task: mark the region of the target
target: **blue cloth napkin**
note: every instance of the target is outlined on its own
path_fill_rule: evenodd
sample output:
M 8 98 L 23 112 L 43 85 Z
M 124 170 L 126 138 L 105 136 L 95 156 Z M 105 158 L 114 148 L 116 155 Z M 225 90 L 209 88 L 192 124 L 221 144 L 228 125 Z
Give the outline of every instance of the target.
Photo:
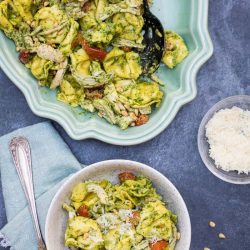
M 68 176 L 81 169 L 81 165 L 73 155 L 68 147 L 49 122 L 38 124 L 15 131 L 0 138 L 0 164 L 2 187 L 8 224 L 1 229 L 1 233 L 6 236 L 15 250 L 37 250 L 37 245 L 35 233 L 31 217 L 23 191 L 10 153 L 8 148 L 10 140 L 16 136 L 23 136 L 28 139 L 31 147 L 33 174 L 35 195 L 37 204 L 39 219 L 43 235 L 44 237 L 45 221 L 50 203 L 54 195 L 62 183 Z

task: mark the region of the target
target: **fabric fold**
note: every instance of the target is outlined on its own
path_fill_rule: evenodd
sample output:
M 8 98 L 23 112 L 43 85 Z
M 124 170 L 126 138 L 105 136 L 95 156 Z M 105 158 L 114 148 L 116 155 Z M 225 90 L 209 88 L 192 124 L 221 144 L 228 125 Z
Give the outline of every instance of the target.
M 37 244 L 33 225 L 30 213 L 27 206 L 27 202 L 20 183 L 9 149 L 9 143 L 12 138 L 18 136 L 23 136 L 27 138 L 30 144 L 32 157 L 32 164 L 34 184 L 34 188 L 37 205 L 39 219 L 44 237 L 45 221 L 49 206 L 56 192 L 67 177 L 81 169 L 81 165 L 74 156 L 68 147 L 50 123 L 45 122 L 17 130 L 0 138 L 0 163 L 2 187 L 7 219 L 8 223 L 5 227 L 1 229 L 1 233 L 10 241 L 15 250 L 37 249 Z

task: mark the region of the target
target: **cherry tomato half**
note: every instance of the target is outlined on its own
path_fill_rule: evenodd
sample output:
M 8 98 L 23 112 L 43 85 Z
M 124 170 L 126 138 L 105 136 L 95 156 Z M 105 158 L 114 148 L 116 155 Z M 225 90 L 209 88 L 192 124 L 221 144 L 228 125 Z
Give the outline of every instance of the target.
M 122 183 L 127 180 L 135 180 L 135 175 L 133 173 L 129 172 L 123 172 L 122 174 L 121 172 L 118 176 L 121 183 Z
M 94 48 L 89 45 L 79 33 L 73 41 L 72 44 L 72 48 L 74 48 L 78 45 L 81 45 L 86 52 L 89 56 L 91 59 L 103 61 L 108 53 L 104 50 L 98 48 Z
M 167 247 L 168 243 L 164 240 L 161 240 L 154 243 L 151 243 L 150 245 L 150 249 L 153 250 L 163 250 Z
M 88 219 L 89 215 L 88 209 L 86 205 L 83 205 L 78 208 L 77 213 L 79 216 L 86 217 L 87 217 Z
M 27 50 L 22 50 L 19 54 L 19 60 L 24 64 L 30 63 L 29 62 L 31 57 L 29 51 Z

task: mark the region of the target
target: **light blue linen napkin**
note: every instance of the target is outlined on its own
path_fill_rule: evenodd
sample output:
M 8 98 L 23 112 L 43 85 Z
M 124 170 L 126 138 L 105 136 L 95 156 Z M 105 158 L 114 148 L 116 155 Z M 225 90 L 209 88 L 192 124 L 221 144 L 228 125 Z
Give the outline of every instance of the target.
M 39 219 L 44 237 L 45 220 L 50 203 L 55 193 L 63 182 L 68 176 L 81 169 L 81 166 L 68 147 L 50 123 L 45 122 L 21 129 L 15 131 L 0 138 L 0 164 L 2 187 L 8 224 L 1 229 L 1 233 L 6 236 L 15 250 L 37 250 L 37 245 L 36 238 L 32 221 L 24 194 L 14 165 L 8 148 L 10 140 L 16 136 L 23 136 L 28 139 L 31 147 L 33 173 L 35 194 L 38 210 Z

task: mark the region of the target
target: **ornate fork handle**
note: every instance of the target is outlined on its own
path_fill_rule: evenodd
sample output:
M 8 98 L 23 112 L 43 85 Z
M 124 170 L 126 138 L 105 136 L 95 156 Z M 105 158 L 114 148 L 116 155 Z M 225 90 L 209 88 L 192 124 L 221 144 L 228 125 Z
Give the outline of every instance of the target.
M 38 242 L 38 250 L 46 250 L 46 247 L 42 237 L 41 231 L 38 219 L 36 205 L 34 195 L 33 180 L 32 171 L 31 156 L 31 152 L 28 140 L 26 138 L 22 137 L 16 137 L 11 140 L 11 141 L 9 145 L 9 149 L 11 153 L 16 169 L 24 191 L 25 195 L 27 199 L 30 210 L 34 224 Z

